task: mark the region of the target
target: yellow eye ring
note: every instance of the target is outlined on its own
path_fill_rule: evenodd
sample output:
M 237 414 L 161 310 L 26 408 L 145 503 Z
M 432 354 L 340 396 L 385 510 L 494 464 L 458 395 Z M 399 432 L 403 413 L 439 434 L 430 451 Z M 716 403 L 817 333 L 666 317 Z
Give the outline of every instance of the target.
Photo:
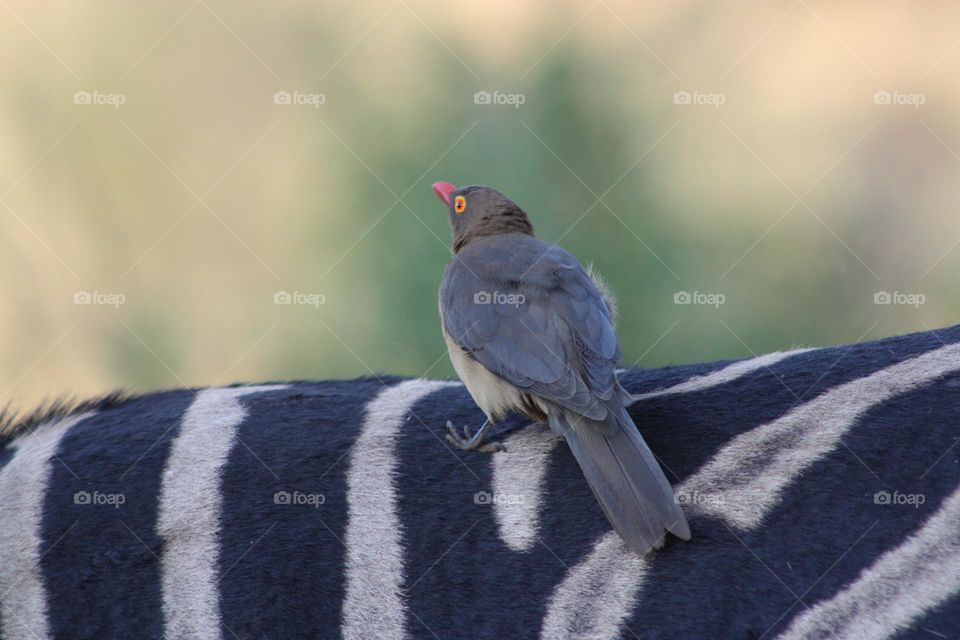
M 466 208 L 466 198 L 463 196 L 456 196 L 454 202 L 454 209 L 455 213 L 459 214 L 463 212 Z

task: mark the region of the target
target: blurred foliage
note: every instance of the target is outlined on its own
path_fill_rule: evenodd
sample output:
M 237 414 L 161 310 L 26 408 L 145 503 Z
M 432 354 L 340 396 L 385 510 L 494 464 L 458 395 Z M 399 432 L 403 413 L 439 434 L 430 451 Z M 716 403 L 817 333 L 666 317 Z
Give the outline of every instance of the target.
M 9 3 L 0 30 L 0 266 L 4 273 L 0 303 L 0 401 L 27 406 L 46 396 L 250 380 L 349 377 L 377 372 L 452 377 L 438 323 L 435 292 L 450 249 L 446 213 L 428 187 L 435 180 L 490 184 L 511 196 L 531 214 L 538 234 L 594 264 L 618 294 L 626 365 L 649 366 L 743 356 L 796 346 L 844 343 L 953 324 L 960 313 L 954 282 L 960 258 L 956 184 L 960 170 L 956 39 L 960 7 L 903 3 L 750 3 L 734 8 L 707 3 L 297 3 Z M 523 105 L 474 104 L 477 90 L 523 95 Z M 722 294 L 722 306 L 674 304 L 678 292 Z M 323 295 L 321 306 L 273 303 L 280 291 Z M 923 305 L 873 303 L 881 291 L 924 295 Z M 124 304 L 74 304 L 76 293 L 121 294 Z M 922 105 L 876 103 L 876 91 L 924 97 Z M 276 104 L 275 92 L 323 96 L 323 104 Z M 723 105 L 676 104 L 675 93 L 722 96 Z M 77 91 L 103 100 L 122 95 L 123 105 L 76 103 Z

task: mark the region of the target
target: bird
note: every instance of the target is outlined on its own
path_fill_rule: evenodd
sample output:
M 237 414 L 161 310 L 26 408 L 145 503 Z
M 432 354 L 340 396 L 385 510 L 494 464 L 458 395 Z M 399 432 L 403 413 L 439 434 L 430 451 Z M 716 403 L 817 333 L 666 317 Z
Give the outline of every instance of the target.
M 502 444 L 485 441 L 490 428 L 512 412 L 547 425 L 565 439 L 610 525 L 631 548 L 642 555 L 663 546 L 668 532 L 687 541 L 691 536 L 689 525 L 666 476 L 625 408 L 631 397 L 618 380 L 617 367 L 622 354 L 614 323 L 615 305 L 603 282 L 562 247 L 536 238 L 528 215 L 515 202 L 490 186 L 472 185 L 459 188 L 448 182 L 435 182 L 431 188 L 448 207 L 453 236 L 452 255 L 444 271 L 439 292 L 439 308 L 443 334 L 454 369 L 487 420 L 474 434 L 465 426 L 462 437 L 448 420 L 447 440 L 460 449 L 494 453 L 503 449 Z

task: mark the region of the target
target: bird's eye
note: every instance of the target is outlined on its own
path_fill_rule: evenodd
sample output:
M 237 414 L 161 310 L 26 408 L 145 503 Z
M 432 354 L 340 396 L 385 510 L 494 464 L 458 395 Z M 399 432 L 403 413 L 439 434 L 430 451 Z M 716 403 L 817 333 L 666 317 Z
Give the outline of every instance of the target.
M 465 210 L 467 205 L 465 196 L 456 196 L 454 202 L 454 209 L 455 213 L 460 214 Z

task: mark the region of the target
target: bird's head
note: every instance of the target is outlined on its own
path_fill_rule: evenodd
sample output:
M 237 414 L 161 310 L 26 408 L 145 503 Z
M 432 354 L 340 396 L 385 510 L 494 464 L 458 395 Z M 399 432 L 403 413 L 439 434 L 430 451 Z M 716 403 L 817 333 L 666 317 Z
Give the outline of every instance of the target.
M 526 213 L 508 197 L 490 187 L 473 185 L 458 188 L 448 182 L 437 182 L 432 185 L 433 190 L 448 207 L 450 221 L 454 237 L 453 248 L 455 253 L 476 238 L 492 235 L 508 233 L 524 233 L 533 236 L 533 228 Z

